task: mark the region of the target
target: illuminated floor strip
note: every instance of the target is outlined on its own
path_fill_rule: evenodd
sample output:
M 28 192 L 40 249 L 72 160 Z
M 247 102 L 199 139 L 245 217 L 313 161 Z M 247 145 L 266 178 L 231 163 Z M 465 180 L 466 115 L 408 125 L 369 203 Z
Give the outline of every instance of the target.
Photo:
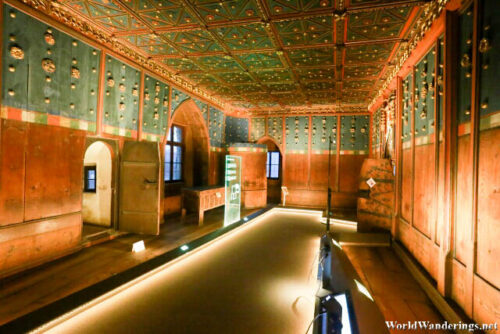
M 206 248 L 223 238 L 229 237 L 266 218 L 274 213 L 285 213 L 315 215 L 320 221 L 322 212 L 311 210 L 280 208 L 274 208 L 259 215 L 255 214 L 249 216 L 232 226 L 222 228 L 208 235 L 173 250 L 163 255 L 148 261 L 121 274 L 111 277 L 106 280 L 67 297 L 60 301 L 60 305 L 50 308 L 52 304 L 48 306 L 49 310 L 46 313 L 46 307 L 18 319 L 7 325 L 7 328 L 17 328 L 22 327 L 24 332 L 32 328 L 37 327 L 31 332 L 38 333 L 48 330 L 86 310 L 127 289 L 141 281 L 153 275 L 166 268 L 175 264 L 189 256 Z M 35 315 L 33 318 L 33 313 L 44 314 L 39 321 Z M 50 317 L 55 318 L 47 323 Z

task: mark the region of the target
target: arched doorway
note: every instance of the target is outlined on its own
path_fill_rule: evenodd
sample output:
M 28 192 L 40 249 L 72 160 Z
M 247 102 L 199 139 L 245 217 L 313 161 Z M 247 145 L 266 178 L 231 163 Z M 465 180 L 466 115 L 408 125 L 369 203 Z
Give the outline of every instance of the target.
M 264 137 L 258 140 L 258 144 L 266 144 L 268 152 L 267 167 L 267 204 L 279 204 L 281 201 L 282 170 L 282 155 L 279 147 L 275 141 L 270 137 Z
M 169 133 L 173 125 L 180 127 L 182 130 L 182 182 L 185 187 L 189 187 L 204 186 L 208 185 L 209 167 L 209 139 L 207 126 L 201 112 L 195 102 L 191 99 L 184 102 L 177 108 L 169 125 Z M 169 140 L 167 135 L 167 145 Z
M 83 235 L 89 235 L 104 229 L 112 228 L 112 205 L 113 189 L 112 185 L 113 171 L 112 149 L 105 143 L 101 141 L 96 141 L 87 148 L 84 158 L 84 186 L 82 204 L 82 217 L 84 225 L 84 230 Z

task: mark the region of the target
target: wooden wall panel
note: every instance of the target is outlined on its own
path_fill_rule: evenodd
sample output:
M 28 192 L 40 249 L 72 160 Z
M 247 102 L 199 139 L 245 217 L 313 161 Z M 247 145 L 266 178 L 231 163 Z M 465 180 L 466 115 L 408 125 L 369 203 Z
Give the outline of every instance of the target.
M 432 278 L 437 279 L 438 271 L 438 259 L 439 249 L 428 237 L 416 230 L 411 226 L 409 224 L 401 223 L 399 227 L 399 235 L 400 239 L 407 248 L 418 261 L 426 270 L 430 274 Z
M 414 185 L 414 216 L 413 223 L 414 227 L 424 234 L 429 238 L 431 238 L 431 230 L 435 228 L 435 158 L 435 149 L 434 144 L 415 146 L 415 162 Z
M 328 187 L 328 155 L 324 154 L 311 154 L 311 167 L 312 165 L 310 180 L 310 189 L 315 190 L 322 190 L 326 191 Z M 335 155 L 332 155 L 331 159 L 330 176 L 330 180 L 332 188 L 334 188 L 336 176 L 336 168 Z
M 209 185 L 222 185 L 224 182 L 224 170 L 225 166 L 224 165 L 225 157 L 226 153 L 221 151 L 210 151 L 209 156 L 209 162 L 210 160 L 209 169 L 210 167 L 209 174 Z
M 500 288 L 500 263 L 498 256 L 500 253 L 500 192 L 500 128 L 496 128 L 480 132 L 479 151 L 478 190 L 478 212 L 477 235 L 477 273 L 486 280 L 497 288 Z
M 0 277 L 20 269 L 40 263 L 52 257 L 77 247 L 81 239 L 81 213 L 79 212 L 74 214 L 51 218 L 46 219 L 25 224 L 17 224 L 3 229 L 0 235 L 0 269 Z
M 307 189 L 308 185 L 309 174 L 308 161 L 307 155 L 301 154 L 289 154 L 287 153 L 285 158 L 284 169 L 284 183 L 289 189 Z
M 470 135 L 466 135 L 458 138 L 457 151 L 456 202 L 459 205 L 456 205 L 455 224 L 455 258 L 464 263 L 466 263 L 467 256 L 466 252 L 470 247 L 472 229 L 471 225 L 472 221 L 472 214 L 471 210 L 472 206 L 472 181 L 471 177 L 472 169 L 472 163 L 470 160 Z
M 339 186 L 340 192 L 350 192 L 354 193 L 358 192 L 359 180 L 360 173 L 362 165 L 364 159 L 368 157 L 367 155 L 341 155 L 339 163 Z
M 409 149 L 407 149 L 402 151 L 402 159 L 401 168 L 402 172 L 401 201 L 401 217 L 408 222 L 412 222 L 412 203 L 412 178 L 413 172 L 412 155 L 412 151 Z
M 437 204 L 436 208 L 437 212 L 436 218 L 437 218 L 436 234 L 435 239 L 436 244 L 441 245 L 442 241 L 442 233 L 443 225 L 445 222 L 445 171 L 444 146 L 444 143 L 440 141 L 439 146 L 439 159 L 438 163 L 437 198 Z
M 0 129 L 0 188 L 0 226 L 22 222 L 24 217 L 24 192 L 25 158 L 24 149 L 26 134 L 26 124 L 19 122 L 5 120 L 1 120 Z
M 26 150 L 26 192 L 25 221 L 60 215 L 81 210 L 83 163 L 85 139 L 85 133 L 64 128 L 42 126 L 44 125 L 30 124 Z
M 497 288 L 492 286 L 479 277 L 475 276 L 474 279 L 474 300 L 473 319 L 478 323 L 485 323 L 489 324 L 498 323 L 498 319 L 500 319 L 500 294 Z
M 458 261 L 454 260 L 453 259 L 452 268 L 451 296 L 456 303 L 465 309 L 467 303 L 466 298 L 466 267 Z

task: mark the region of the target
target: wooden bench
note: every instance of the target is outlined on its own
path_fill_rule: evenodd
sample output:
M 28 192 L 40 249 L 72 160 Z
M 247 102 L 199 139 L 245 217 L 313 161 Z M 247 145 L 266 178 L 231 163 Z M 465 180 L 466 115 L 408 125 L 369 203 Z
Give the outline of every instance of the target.
M 185 218 L 186 211 L 194 212 L 198 212 L 198 222 L 199 226 L 203 225 L 204 216 L 204 212 L 211 209 L 225 205 L 225 191 L 224 186 L 207 186 L 205 187 L 182 188 L 182 193 L 181 206 L 182 218 Z

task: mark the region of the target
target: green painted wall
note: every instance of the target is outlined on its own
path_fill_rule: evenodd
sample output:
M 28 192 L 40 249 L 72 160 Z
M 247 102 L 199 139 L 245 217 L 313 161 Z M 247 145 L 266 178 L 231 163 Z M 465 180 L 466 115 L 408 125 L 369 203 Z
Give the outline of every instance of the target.
M 369 116 L 341 116 L 341 129 L 340 148 L 343 152 L 345 150 L 352 151 L 366 151 L 368 154 L 369 136 Z
M 265 135 L 266 127 L 265 118 L 261 117 L 256 117 L 251 119 L 250 141 L 256 141 Z
M 411 133 L 412 111 L 412 107 L 413 101 L 412 103 L 413 89 L 413 77 L 410 73 L 403 81 L 403 104 L 402 127 L 402 138 L 403 142 L 407 142 L 411 140 Z
M 130 66 L 111 56 L 106 56 L 105 73 L 104 103 L 103 118 L 103 128 L 104 132 L 111 134 L 129 137 L 135 137 L 138 126 L 140 82 L 140 71 Z
M 4 4 L 4 12 L 2 82 L 2 105 L 34 112 L 31 117 L 21 119 L 27 121 L 45 124 L 50 124 L 95 131 L 96 122 L 100 51 L 50 26 L 32 18 L 9 6 Z M 64 117 L 62 121 L 60 117 L 47 117 L 51 115 Z M 17 57 L 22 59 L 14 58 L 17 50 Z
M 434 109 L 435 89 L 436 85 L 435 78 L 435 50 L 433 47 L 415 67 L 415 112 L 414 116 L 415 126 L 415 136 L 416 138 L 428 135 L 434 133 Z
M 459 16 L 459 36 L 457 58 L 458 69 L 457 94 L 458 123 L 461 124 L 470 122 L 471 105 L 472 73 L 472 49 L 473 21 L 472 6 L 470 6 L 463 14 Z
M 209 127 L 210 145 L 214 147 L 222 147 L 224 140 L 223 136 L 224 130 L 224 113 L 221 111 L 211 106 L 209 108 L 210 115 L 209 118 L 210 122 Z
M 267 128 L 268 133 L 267 135 L 275 139 L 278 143 L 280 145 L 282 144 L 283 130 L 283 121 L 282 117 L 269 117 L 267 121 L 268 123 L 268 130 Z
M 480 85 L 480 108 L 481 116 L 485 116 L 500 111 L 500 81 L 498 77 L 500 73 L 500 15 L 498 15 L 498 1 L 494 0 L 485 0 L 483 8 L 484 16 L 482 25 L 479 29 L 480 39 L 483 43 L 483 47 L 487 41 L 490 47 L 482 50 L 486 50 L 479 53 L 479 57 L 480 67 L 479 71 Z
M 317 150 L 324 151 L 329 149 L 329 140 L 331 135 L 332 144 L 331 148 L 334 152 L 337 148 L 337 116 L 312 116 L 312 149 Z
M 298 116 L 296 117 L 286 117 L 285 124 L 286 151 L 288 154 L 290 151 L 294 151 L 294 153 L 308 153 L 309 131 L 309 116 Z
M 172 100 L 171 105 L 171 118 L 172 118 L 175 112 L 181 103 L 191 98 L 190 96 L 183 92 L 175 88 L 172 89 L 172 93 L 171 100 Z
M 143 138 L 151 140 L 161 140 L 161 136 L 166 135 L 166 132 L 168 124 L 169 98 L 169 85 L 148 75 L 145 75 L 144 82 L 144 94 L 143 117 L 143 124 L 142 126 Z
M 225 121 L 225 141 L 226 145 L 230 145 L 232 143 L 247 143 L 248 141 L 249 122 L 248 118 L 240 118 L 236 117 L 226 116 Z

